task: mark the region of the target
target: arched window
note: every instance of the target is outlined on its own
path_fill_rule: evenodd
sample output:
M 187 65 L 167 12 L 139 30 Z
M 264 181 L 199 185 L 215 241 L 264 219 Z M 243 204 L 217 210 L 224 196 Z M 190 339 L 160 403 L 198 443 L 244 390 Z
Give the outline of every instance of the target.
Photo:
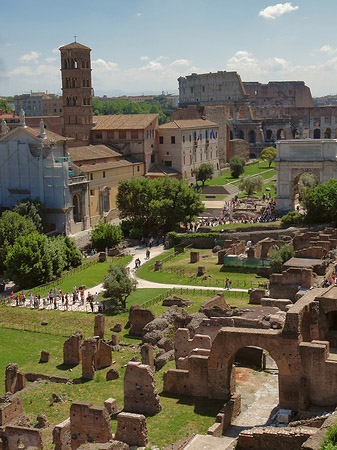
M 324 139 L 331 139 L 331 130 L 330 128 L 326 128 L 325 132 L 324 133 Z
M 81 215 L 80 200 L 80 196 L 77 194 L 76 193 L 73 197 L 73 219 L 75 223 L 80 222 L 81 220 Z
M 271 139 L 272 141 L 273 133 L 271 129 L 267 129 L 269 130 L 266 130 L 266 140 L 270 141 Z
M 321 137 L 321 133 L 320 128 L 319 130 L 318 128 L 314 130 L 314 139 L 320 139 Z
M 244 140 L 244 134 L 243 130 L 238 130 L 237 134 L 237 138 L 240 139 Z
M 250 130 L 249 133 L 249 143 L 256 143 L 256 134 L 254 130 Z
M 277 140 L 280 140 L 285 139 L 285 134 L 283 129 L 279 129 L 277 132 Z

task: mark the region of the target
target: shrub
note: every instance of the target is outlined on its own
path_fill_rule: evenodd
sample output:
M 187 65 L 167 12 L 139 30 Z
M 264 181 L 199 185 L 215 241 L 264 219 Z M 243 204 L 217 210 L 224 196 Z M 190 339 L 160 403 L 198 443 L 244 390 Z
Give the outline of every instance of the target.
M 293 246 L 289 244 L 285 244 L 278 250 L 274 250 L 271 255 L 272 259 L 271 264 L 272 273 L 281 273 L 283 264 L 291 258 L 295 254 Z
M 301 223 L 301 216 L 298 212 L 294 211 L 292 211 L 288 213 L 281 218 L 281 223 L 283 226 L 287 226 L 298 225 Z
M 263 180 L 260 174 L 257 176 L 244 176 L 240 177 L 239 183 L 238 186 L 241 191 L 245 191 L 248 195 L 252 195 L 255 192 L 261 191 L 263 184 Z
M 109 248 L 119 243 L 123 238 L 123 233 L 120 226 L 116 226 L 109 223 L 104 223 L 100 221 L 97 225 L 96 224 L 91 232 L 91 243 L 92 247 L 96 248 L 101 251 L 107 247 Z
M 231 175 L 233 178 L 237 178 L 244 173 L 244 168 L 246 163 L 244 159 L 240 157 L 232 157 L 230 160 L 230 169 Z

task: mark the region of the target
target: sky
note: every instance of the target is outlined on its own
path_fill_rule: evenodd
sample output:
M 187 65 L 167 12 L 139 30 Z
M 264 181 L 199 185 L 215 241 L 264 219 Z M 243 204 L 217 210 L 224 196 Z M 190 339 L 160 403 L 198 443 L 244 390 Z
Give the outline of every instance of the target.
M 133 95 L 165 92 L 178 93 L 178 78 L 195 72 L 238 71 L 243 81 L 257 81 L 265 83 L 269 81 L 303 80 L 310 88 L 313 96 L 337 94 L 337 36 L 336 32 L 337 0 L 300 0 L 289 2 L 265 0 L 45 0 L 14 0 L 0 2 L 0 96 L 15 95 L 31 91 L 46 91 L 61 95 L 60 56 L 59 47 L 74 41 L 74 34 L 79 42 L 91 48 L 93 87 L 96 95 Z

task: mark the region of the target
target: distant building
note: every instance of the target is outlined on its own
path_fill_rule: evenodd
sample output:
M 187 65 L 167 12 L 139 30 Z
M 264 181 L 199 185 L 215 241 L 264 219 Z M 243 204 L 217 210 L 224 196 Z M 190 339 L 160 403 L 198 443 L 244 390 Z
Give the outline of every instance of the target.
M 195 178 L 192 171 L 197 168 L 203 163 L 208 163 L 212 165 L 214 170 L 214 176 L 220 176 L 220 171 L 218 145 L 218 135 L 219 125 L 208 120 L 198 119 L 190 120 L 175 120 L 160 126 L 158 131 L 159 145 L 158 147 L 159 151 L 159 164 L 171 168 L 179 173 L 181 177 L 188 182 L 195 182 Z
M 3 119 L 6 123 L 6 124 L 10 130 L 11 129 L 16 126 L 20 123 L 20 117 L 12 113 L 5 113 L 1 108 L 0 111 L 0 125 Z
M 14 96 L 15 115 L 19 115 L 22 108 L 25 112 L 26 117 L 56 116 L 62 114 L 62 97 L 58 96 L 54 94 L 50 94 L 43 92 L 32 92 Z

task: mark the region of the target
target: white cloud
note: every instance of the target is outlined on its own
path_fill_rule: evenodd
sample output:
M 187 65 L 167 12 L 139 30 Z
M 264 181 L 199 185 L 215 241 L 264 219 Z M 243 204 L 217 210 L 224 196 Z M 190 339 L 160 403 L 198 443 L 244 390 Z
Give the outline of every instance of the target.
M 336 49 L 332 47 L 328 44 L 323 46 L 318 50 L 324 53 L 326 53 L 330 55 L 331 55 L 337 52 L 337 49 Z
M 113 62 L 106 61 L 102 59 L 98 58 L 100 59 L 94 60 L 92 61 L 92 65 L 93 69 L 101 71 L 107 71 L 109 72 L 118 70 L 118 64 Z
M 171 66 L 189 66 L 191 64 L 189 60 L 185 59 L 178 59 L 174 61 L 171 64 Z
M 20 57 L 20 61 L 25 62 L 37 62 L 39 57 L 41 54 L 35 51 L 31 51 L 30 53 L 25 54 Z
M 299 9 L 299 7 L 297 6 L 292 6 L 291 2 L 287 2 L 285 3 L 279 3 L 275 5 L 271 6 L 269 6 L 259 12 L 259 16 L 263 17 L 267 19 L 274 19 L 286 13 L 288 13 Z
M 163 65 L 157 60 L 153 60 L 155 61 L 149 61 L 148 64 L 140 68 L 139 70 L 144 71 L 159 71 L 163 70 Z
M 57 58 L 53 57 L 48 57 L 50 58 L 46 58 L 46 62 L 50 63 L 53 62 L 57 61 Z
M 138 17 L 140 17 L 142 15 L 139 11 L 136 15 Z
M 53 50 L 52 48 L 52 53 L 58 54 L 57 53 L 59 52 L 59 48 L 54 48 Z
M 143 61 L 147 61 L 151 58 L 148 56 L 140 56 L 140 60 Z

